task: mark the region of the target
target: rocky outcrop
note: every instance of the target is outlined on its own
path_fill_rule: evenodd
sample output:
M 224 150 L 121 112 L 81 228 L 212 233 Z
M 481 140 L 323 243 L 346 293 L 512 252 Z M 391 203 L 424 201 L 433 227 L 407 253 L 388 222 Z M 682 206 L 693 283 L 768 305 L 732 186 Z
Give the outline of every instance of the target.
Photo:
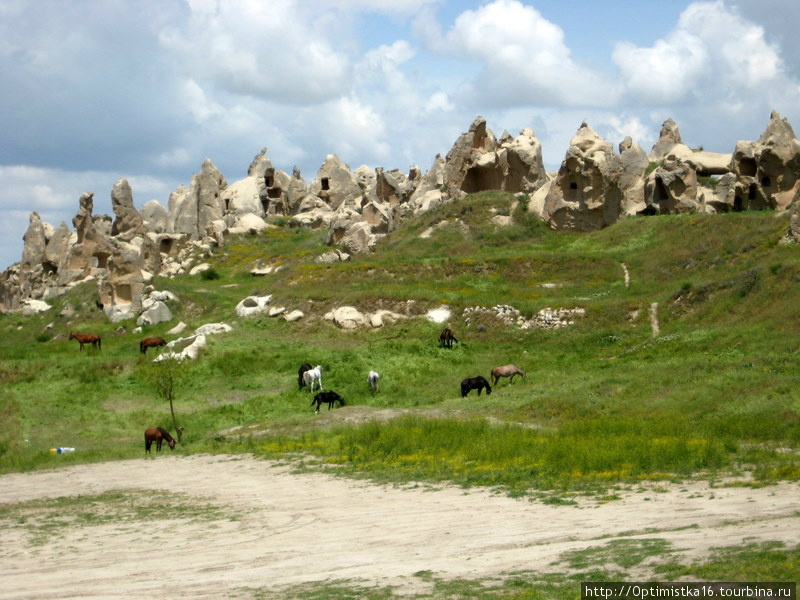
M 82 282 L 96 282 L 98 297 L 111 320 L 139 316 L 144 289 L 154 276 L 171 277 L 188 273 L 230 234 L 256 234 L 266 228 L 270 217 L 290 217 L 292 226 L 324 228 L 336 259 L 373 250 L 382 237 L 392 233 L 403 221 L 474 192 L 501 190 L 528 195 L 528 209 L 555 228 L 588 231 L 606 227 L 626 215 L 791 208 L 800 196 L 800 144 L 788 122 L 774 111 L 762 136 L 755 142 L 739 141 L 731 154 L 706 152 L 683 145 L 677 123 L 667 118 L 649 156 L 629 137 L 619 143 L 618 152 L 585 123 L 577 131 L 556 174 L 548 174 L 543 167 L 541 145 L 528 127 L 515 137 L 506 132 L 496 139 L 483 117 L 477 117 L 444 157 L 437 155 L 426 174 L 414 165 L 406 172 L 361 166 L 354 172 L 335 155 L 328 154 L 311 184 L 307 185 L 296 166 L 291 175 L 274 168 L 265 148 L 252 160 L 245 178 L 230 184 L 208 158 L 187 187 L 180 186 L 170 195 L 166 209 L 152 200 L 136 211 L 129 181 L 121 177 L 110 192 L 114 216 L 93 215 L 93 191 L 81 195 L 72 230 L 64 223 L 55 229 L 33 213 L 25 235 L 21 261 L 0 273 L 0 311 L 18 310 L 24 300 L 47 300 Z M 795 210 L 788 240 L 798 236 Z M 508 218 L 495 215 L 497 226 L 508 225 Z
M 584 122 L 571 140 L 570 146 L 555 178 L 548 187 L 540 210 L 542 218 L 556 229 L 572 229 L 580 231 L 591 231 L 605 227 L 617 221 L 623 212 L 624 191 L 620 186 L 621 175 L 626 173 L 624 180 L 629 186 L 633 180 L 630 171 L 635 168 L 644 173 L 646 166 L 632 158 L 626 170 L 613 153 L 614 148 Z
M 148 231 L 141 216 L 134 206 L 131 187 L 126 179 L 120 178 L 114 185 L 111 192 L 112 208 L 116 218 L 112 226 L 111 235 L 123 241 L 129 241 L 135 237 L 140 237 L 145 235 Z
M 225 178 L 209 159 L 205 159 L 199 173 L 193 176 L 191 184 L 187 190 L 183 185 L 172 193 L 169 200 L 169 228 L 171 232 L 189 234 L 193 239 L 213 238 L 224 229 L 223 216 L 225 212 L 225 206 L 221 194 L 227 186 Z
M 669 118 L 664 121 L 660 130 L 659 138 L 652 148 L 649 156 L 651 160 L 659 160 L 666 156 L 676 144 L 682 144 L 682 138 L 678 126 L 673 119 Z
M 800 142 L 796 139 L 792 126 L 776 111 L 772 111 L 769 123 L 757 142 L 740 141 L 736 145 L 731 163 L 731 170 L 737 177 L 732 209 L 739 210 L 786 209 L 800 197 Z
M 505 135 L 499 143 L 487 125 L 486 120 L 479 116 L 473 122 L 468 131 L 461 135 L 446 156 L 444 168 L 444 185 L 450 190 L 471 193 L 490 190 L 531 193 L 538 189 L 547 178 L 542 159 L 541 145 L 531 129 L 524 129 L 516 139 Z

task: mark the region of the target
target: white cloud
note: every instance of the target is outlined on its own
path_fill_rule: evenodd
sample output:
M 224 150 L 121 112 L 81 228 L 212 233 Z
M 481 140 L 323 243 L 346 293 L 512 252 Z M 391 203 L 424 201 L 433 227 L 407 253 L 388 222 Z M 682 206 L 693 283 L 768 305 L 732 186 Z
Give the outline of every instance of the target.
M 324 27 L 327 15 L 322 11 L 314 11 L 293 0 L 221 2 L 217 3 L 196 0 L 189 4 L 192 12 L 187 22 L 161 30 L 160 41 L 165 50 L 176 55 L 187 79 L 210 82 L 215 87 L 233 94 L 249 95 L 265 100 L 298 104 L 319 103 L 347 91 L 350 65 L 346 55 L 335 48 L 331 39 L 341 32 Z
M 429 97 L 424 109 L 425 114 L 438 111 L 452 111 L 454 107 L 446 93 L 442 92 L 436 92 Z
M 617 91 L 613 83 L 598 73 L 573 60 L 562 29 L 542 16 L 535 8 L 523 4 L 517 0 L 496 0 L 473 11 L 465 11 L 458 16 L 449 31 L 441 36 L 436 25 L 417 23 L 417 33 L 423 35 L 431 47 L 439 52 L 480 62 L 483 67 L 477 78 L 464 86 L 462 92 L 478 103 L 499 106 L 530 105 L 600 106 L 613 104 L 617 99 Z
M 650 47 L 638 47 L 625 41 L 617 43 L 613 52 L 613 59 L 618 66 L 626 86 L 635 98 L 648 102 L 665 105 L 689 102 L 701 98 L 707 103 L 712 99 L 730 102 L 732 98 L 786 83 L 777 49 L 765 39 L 763 28 L 747 20 L 731 9 L 721 0 L 710 2 L 694 2 L 683 11 L 674 30 Z

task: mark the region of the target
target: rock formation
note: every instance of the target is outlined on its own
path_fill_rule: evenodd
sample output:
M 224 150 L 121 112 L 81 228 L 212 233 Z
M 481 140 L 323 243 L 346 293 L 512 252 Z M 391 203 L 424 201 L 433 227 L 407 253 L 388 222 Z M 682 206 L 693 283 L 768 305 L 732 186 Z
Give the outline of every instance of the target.
M 210 255 L 212 246 L 224 244 L 226 235 L 253 234 L 269 226 L 268 218 L 289 217 L 292 225 L 325 229 L 336 259 L 373 250 L 382 237 L 394 231 L 403 221 L 447 203 L 460 201 L 469 193 L 498 190 L 527 195 L 528 209 L 557 229 L 594 230 L 611 225 L 624 215 L 794 208 L 787 242 L 800 240 L 797 200 L 800 195 L 800 145 L 789 123 L 774 111 L 762 136 L 755 142 L 739 141 L 731 154 L 705 152 L 683 145 L 677 123 L 667 118 L 649 156 L 629 137 L 620 142 L 617 151 L 585 123 L 576 131 L 558 171 L 550 176 L 543 167 L 541 145 L 531 129 L 523 129 L 516 138 L 505 132 L 497 139 L 483 117 L 477 117 L 444 157 L 437 155 L 426 174 L 414 165 L 407 172 L 362 166 L 353 172 L 334 154 L 327 155 L 311 184 L 305 182 L 296 166 L 291 175 L 274 168 L 265 148 L 253 158 L 245 178 L 230 184 L 208 158 L 187 187 L 179 186 L 169 197 L 167 207 L 150 200 L 137 212 L 129 183 L 121 178 L 114 184 L 111 195 L 114 217 L 93 214 L 93 192 L 82 193 L 72 232 L 66 223 L 54 228 L 33 212 L 26 232 L 21 261 L 0 273 L 0 311 L 17 310 L 33 301 L 47 300 L 82 282 L 95 282 L 98 298 L 110 320 L 137 318 L 144 309 L 142 298 L 153 276 L 172 277 L 187 272 Z
M 534 208 L 553 228 L 589 231 L 603 228 L 617 221 L 623 212 L 623 199 L 628 188 L 635 185 L 647 166 L 640 149 L 631 145 L 625 149 L 626 157 L 624 163 L 613 152 L 613 147 L 584 122 L 570 142 L 570 146 L 555 178 L 538 196 L 534 196 Z

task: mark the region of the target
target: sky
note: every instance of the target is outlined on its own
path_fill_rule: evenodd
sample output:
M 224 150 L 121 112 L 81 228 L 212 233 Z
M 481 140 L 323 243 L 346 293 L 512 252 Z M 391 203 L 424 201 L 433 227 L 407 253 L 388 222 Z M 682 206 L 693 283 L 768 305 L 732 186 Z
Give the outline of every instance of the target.
M 545 167 L 556 171 L 575 132 L 584 120 L 615 147 L 628 134 L 648 152 L 667 117 L 677 121 L 685 144 L 716 152 L 732 152 L 738 140 L 758 140 L 774 109 L 800 128 L 800 4 L 795 0 L 466 0 L 119 0 L 1 0 L 0 5 L 0 257 L 0 270 L 22 259 L 23 236 L 33 210 L 51 225 L 70 224 L 83 191 L 95 191 L 94 214 L 112 214 L 110 196 L 114 181 L 123 176 L 130 182 L 137 209 L 154 198 L 166 207 L 170 191 L 189 183 L 208 157 L 231 183 L 245 177 L 251 160 L 265 147 L 274 167 L 290 173 L 296 165 L 308 183 L 331 152 L 355 169 L 361 165 L 406 171 L 416 164 L 426 173 L 437 154 L 445 155 L 478 114 L 497 135 L 530 127 L 542 144 Z

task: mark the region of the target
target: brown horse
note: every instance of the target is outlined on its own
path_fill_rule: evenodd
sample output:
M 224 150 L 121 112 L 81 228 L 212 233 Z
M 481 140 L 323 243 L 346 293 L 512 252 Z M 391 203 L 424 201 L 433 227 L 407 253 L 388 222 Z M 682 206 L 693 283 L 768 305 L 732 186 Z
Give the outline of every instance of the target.
M 160 427 L 153 427 L 146 429 L 144 434 L 146 454 L 150 452 L 152 443 L 156 442 L 156 451 L 161 452 L 162 441 L 166 440 L 171 450 L 176 446 L 176 441 L 166 430 Z
M 157 347 L 166 345 L 166 341 L 160 337 L 149 337 L 144 339 L 140 343 L 140 352 L 145 355 L 148 347 Z
M 80 346 L 80 350 L 82 351 L 84 344 L 90 343 L 94 348 L 99 349 L 101 348 L 101 337 L 94 334 L 90 334 L 70 333 L 69 340 L 75 339 L 79 342 Z
M 525 379 L 526 373 L 513 364 L 509 364 L 492 369 L 491 374 L 493 381 L 493 385 L 496 385 L 500 377 L 510 377 L 510 382 L 513 382 L 513 376 L 518 375 Z
M 441 333 L 439 337 L 440 347 L 452 348 L 453 343 L 458 341 L 454 335 L 451 329 L 445 328 Z

